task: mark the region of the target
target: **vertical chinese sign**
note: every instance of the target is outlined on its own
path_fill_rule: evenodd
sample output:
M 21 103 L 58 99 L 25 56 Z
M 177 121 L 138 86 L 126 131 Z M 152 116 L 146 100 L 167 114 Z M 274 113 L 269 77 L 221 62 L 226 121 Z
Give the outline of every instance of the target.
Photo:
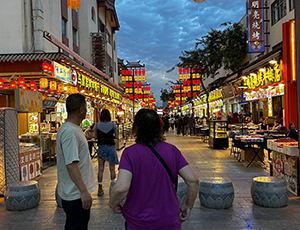
M 248 26 L 248 52 L 252 53 L 255 52 L 263 52 L 265 51 L 264 30 L 264 11 L 263 6 L 264 0 L 247 0 L 247 4 Z

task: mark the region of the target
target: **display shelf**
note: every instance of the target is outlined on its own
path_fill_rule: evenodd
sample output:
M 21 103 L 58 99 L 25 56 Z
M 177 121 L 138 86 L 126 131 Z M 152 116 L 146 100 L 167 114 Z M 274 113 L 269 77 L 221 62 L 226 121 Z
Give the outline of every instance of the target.
M 227 135 L 228 127 L 228 122 L 226 121 L 220 121 L 216 120 L 218 121 L 210 121 L 209 125 L 210 133 L 209 144 L 211 148 L 218 149 L 228 148 L 228 139 Z

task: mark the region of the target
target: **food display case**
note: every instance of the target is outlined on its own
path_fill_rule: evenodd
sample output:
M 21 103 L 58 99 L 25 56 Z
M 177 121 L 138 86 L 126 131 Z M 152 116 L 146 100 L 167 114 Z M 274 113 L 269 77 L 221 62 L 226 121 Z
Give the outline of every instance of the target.
M 116 139 L 116 149 L 119 150 L 123 147 L 124 147 L 124 124 L 122 123 L 116 124 L 117 126 L 117 135 L 118 139 Z
M 21 179 L 23 181 L 36 180 L 42 177 L 42 155 L 41 140 L 40 136 L 36 135 L 27 134 L 19 136 L 20 165 Z
M 276 177 L 285 179 L 287 183 L 287 187 L 290 192 L 297 196 L 300 196 L 300 192 L 299 185 L 300 187 L 299 168 L 299 149 L 298 142 L 292 139 L 288 138 L 280 138 L 276 140 L 268 140 L 267 144 L 269 149 L 272 150 L 272 159 L 271 164 L 270 175 Z
M 214 149 L 221 149 L 228 148 L 228 138 L 227 134 L 228 128 L 228 122 L 219 120 L 221 121 L 215 120 L 217 121 L 210 121 L 209 124 L 209 146 Z

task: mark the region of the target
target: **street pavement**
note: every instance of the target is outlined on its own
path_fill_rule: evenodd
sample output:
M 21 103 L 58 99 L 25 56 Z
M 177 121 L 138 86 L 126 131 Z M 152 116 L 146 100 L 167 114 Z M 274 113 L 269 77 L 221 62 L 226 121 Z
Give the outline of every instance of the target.
M 259 176 L 269 176 L 269 168 L 265 169 L 260 163 L 255 163 L 246 169 L 246 162 L 239 162 L 232 156 L 230 156 L 230 149 L 222 150 L 215 150 L 208 147 L 208 143 L 203 143 L 198 137 L 176 136 L 174 131 L 170 131 L 166 135 L 167 141 L 177 146 L 196 173 L 200 179 L 214 177 L 221 177 L 230 179 L 233 183 L 235 195 L 232 208 L 218 210 L 201 207 L 198 196 L 190 217 L 182 226 L 183 230 L 205 229 L 210 230 L 224 229 L 242 230 L 246 229 L 277 230 L 287 230 L 300 229 L 300 198 L 289 193 L 289 197 L 288 206 L 281 208 L 264 208 L 253 204 L 250 193 L 251 183 L 253 178 Z M 18 212 L 7 211 L 4 202 L 4 197 L 0 198 L 0 229 L 29 229 L 64 229 L 65 215 L 62 209 L 57 207 L 55 199 L 55 189 L 57 181 L 56 170 L 56 165 L 48 168 L 43 172 L 43 176 L 39 181 L 41 192 L 41 200 L 39 206 L 29 210 Z M 124 218 L 120 215 L 114 214 L 108 206 L 109 194 L 108 195 L 110 183 L 108 165 L 106 164 L 105 168 L 103 185 L 105 194 L 101 197 L 97 197 L 96 190 L 92 195 L 94 200 L 91 212 L 91 216 L 88 229 L 115 230 L 124 229 Z M 93 159 L 95 174 L 97 176 L 97 160 Z M 123 151 L 118 151 L 120 157 Z

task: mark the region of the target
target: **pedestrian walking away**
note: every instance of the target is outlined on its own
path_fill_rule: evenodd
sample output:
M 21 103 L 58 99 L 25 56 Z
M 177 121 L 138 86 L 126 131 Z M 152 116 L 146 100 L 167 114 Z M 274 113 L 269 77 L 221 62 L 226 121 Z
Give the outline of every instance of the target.
M 175 120 L 174 115 L 171 115 L 170 119 L 169 120 L 169 124 L 171 125 L 171 129 L 174 130 Z
M 66 101 L 66 107 L 68 115 L 66 122 L 59 128 L 56 139 L 57 161 L 57 173 L 58 183 L 57 187 L 58 193 L 62 200 L 63 209 L 66 214 L 65 230 L 84 229 L 88 229 L 88 224 L 90 217 L 90 209 L 92 205 L 92 200 L 91 193 L 96 190 L 92 163 L 86 138 L 80 126 L 83 119 L 85 119 L 87 110 L 84 96 L 79 94 L 71 94 Z
M 109 205 L 115 213 L 122 214 L 126 221 L 126 224 L 129 230 L 139 229 L 148 230 L 166 229 L 181 230 L 181 223 L 187 220 L 193 207 L 197 195 L 199 184 L 198 178 L 178 149 L 173 145 L 166 142 L 161 129 L 159 116 L 154 110 L 146 109 L 141 109 L 136 115 L 133 127 L 133 134 L 136 139 L 136 144 L 126 148 L 123 152 L 120 162 L 118 179 L 112 190 Z M 172 182 L 173 180 L 176 188 L 179 173 L 187 185 L 187 198 L 185 203 L 181 208 L 179 204 L 176 191 Z M 162 161 L 157 158 L 155 153 L 160 155 L 170 171 L 169 175 L 167 169 L 163 166 Z M 126 197 L 124 207 L 119 203 Z
M 119 165 L 119 162 L 115 146 L 115 139 L 117 139 L 117 127 L 115 123 L 111 121 L 111 115 L 109 110 L 103 108 L 100 115 L 100 121 L 94 126 L 93 131 L 97 134 L 98 144 L 97 156 L 98 158 L 98 196 L 102 196 L 104 193 L 102 182 L 105 162 L 106 160 L 109 164 L 109 168 L 110 172 L 111 180 L 114 184 L 116 178 L 115 165 Z

